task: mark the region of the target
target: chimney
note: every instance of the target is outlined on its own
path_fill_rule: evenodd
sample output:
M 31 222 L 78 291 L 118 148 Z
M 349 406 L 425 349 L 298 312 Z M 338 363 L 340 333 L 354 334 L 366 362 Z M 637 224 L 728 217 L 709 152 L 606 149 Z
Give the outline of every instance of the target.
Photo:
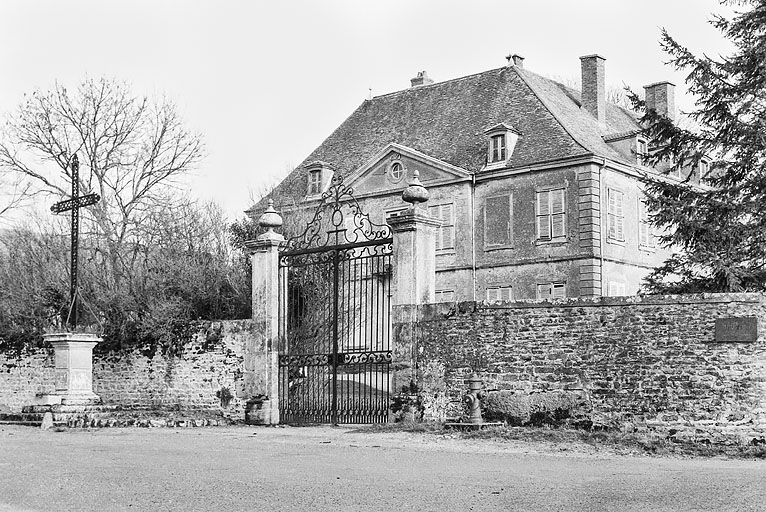
M 581 77 L 582 87 L 581 102 L 583 107 L 601 123 L 605 123 L 606 111 L 605 86 L 605 58 L 599 55 L 594 54 L 580 57 L 581 63 Z
M 411 87 L 415 87 L 432 84 L 435 81 L 428 77 L 426 71 L 418 72 L 416 77 L 411 79 Z
M 524 57 L 517 54 L 513 54 L 506 57 L 506 58 L 508 62 L 508 67 L 514 66 L 518 66 L 519 68 L 523 68 L 524 66 L 523 65 Z
M 667 81 L 663 81 L 644 86 L 646 109 L 649 110 L 654 109 L 658 114 L 663 115 L 674 121 L 675 119 L 674 91 L 675 85 Z

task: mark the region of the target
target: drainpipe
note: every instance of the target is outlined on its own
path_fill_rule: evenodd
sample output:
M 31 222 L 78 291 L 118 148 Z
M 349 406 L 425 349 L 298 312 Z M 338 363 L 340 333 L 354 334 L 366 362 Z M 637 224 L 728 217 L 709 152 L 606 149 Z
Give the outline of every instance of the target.
M 473 302 L 476 302 L 476 257 L 475 234 L 475 197 L 476 175 L 474 172 L 471 176 L 471 240 L 472 254 L 471 252 L 472 260 L 471 264 L 472 268 L 472 298 Z
M 601 293 L 601 297 L 605 296 L 605 285 L 603 268 L 604 264 L 604 258 L 603 253 L 606 245 L 603 219 L 602 182 L 602 171 L 606 164 L 606 158 L 602 156 L 602 162 L 598 168 L 599 188 L 599 198 L 600 224 L 600 253 L 599 262 L 601 286 L 602 286 Z

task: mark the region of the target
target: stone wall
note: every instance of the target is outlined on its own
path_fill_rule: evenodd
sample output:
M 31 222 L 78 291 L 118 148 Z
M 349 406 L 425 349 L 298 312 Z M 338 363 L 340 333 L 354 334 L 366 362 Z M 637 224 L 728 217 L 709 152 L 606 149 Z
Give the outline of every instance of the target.
M 528 393 L 556 390 L 571 390 L 585 393 L 592 404 L 594 424 L 607 426 L 646 425 L 665 428 L 742 429 L 764 436 L 766 423 L 766 297 L 753 294 L 712 294 L 688 296 L 571 299 L 551 301 L 521 301 L 491 304 L 481 303 L 440 304 L 421 306 L 417 315 L 419 321 L 414 333 L 418 369 L 440 367 L 453 403 L 459 399 L 465 387 L 463 380 L 471 370 L 479 371 L 489 389 L 505 389 Z M 715 318 L 754 316 L 758 318 L 758 340 L 751 343 L 715 343 Z
M 253 323 L 249 320 L 207 322 L 176 357 L 156 353 L 150 356 L 138 350 L 93 355 L 93 389 L 106 405 L 117 405 L 124 409 L 139 409 L 217 412 L 232 419 L 244 420 L 243 385 L 243 366 L 246 341 L 252 337 Z M 17 412 L 22 406 L 31 404 L 36 394 L 53 392 L 53 349 L 44 349 L 37 352 L 16 357 L 0 354 L 0 403 Z M 233 395 L 227 404 L 221 397 L 227 394 Z

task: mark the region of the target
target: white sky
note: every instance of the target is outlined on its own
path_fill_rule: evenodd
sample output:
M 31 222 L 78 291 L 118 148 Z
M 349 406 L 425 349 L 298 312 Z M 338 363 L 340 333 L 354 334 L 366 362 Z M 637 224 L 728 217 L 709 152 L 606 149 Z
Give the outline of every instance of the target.
M 661 26 L 696 53 L 720 54 L 730 51 L 720 34 L 707 23 L 713 13 L 731 13 L 715 0 L 520 0 L 506 1 L 414 0 L 172 1 L 166 0 L 94 1 L 50 1 L 1 0 L 0 11 L 0 113 L 14 109 L 25 92 L 49 88 L 56 80 L 70 87 L 86 76 L 118 78 L 132 83 L 135 93 L 165 94 L 177 104 L 189 127 L 203 133 L 209 154 L 189 184 L 195 196 L 220 202 L 233 218 L 250 205 L 250 197 L 297 165 L 372 93 L 378 95 L 406 88 L 417 72 L 424 70 L 437 82 L 504 66 L 507 53 L 519 53 L 525 57 L 525 68 L 542 75 L 561 78 L 580 78 L 580 55 L 598 53 L 606 57 L 606 84 L 620 88 L 623 83 L 635 89 L 662 79 L 677 83 L 677 106 L 688 110 L 692 103 L 684 97 L 683 76 L 664 64 L 667 58 L 658 45 Z

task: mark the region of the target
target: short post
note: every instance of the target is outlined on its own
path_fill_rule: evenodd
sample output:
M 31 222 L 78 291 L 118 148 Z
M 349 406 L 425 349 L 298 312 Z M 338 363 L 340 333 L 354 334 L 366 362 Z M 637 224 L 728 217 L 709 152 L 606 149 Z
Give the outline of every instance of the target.
M 402 195 L 402 199 L 412 205 L 408 210 L 387 219 L 393 231 L 392 312 L 393 390 L 398 390 L 416 380 L 415 369 L 416 356 L 415 349 L 414 325 L 417 321 L 419 305 L 435 302 L 435 240 L 436 230 L 441 224 L 440 220 L 429 215 L 419 204 L 427 201 L 429 196 L 428 192 L 419 181 L 419 173 L 415 171 L 411 182 Z
M 259 225 L 268 230 L 255 239 L 244 243 L 251 253 L 252 275 L 252 318 L 254 325 L 253 336 L 245 346 L 244 373 L 246 403 L 246 423 L 271 425 L 279 423 L 278 389 L 279 285 L 279 249 L 285 238 L 273 230 L 282 225 L 282 219 L 273 207 L 273 201 L 269 200 L 268 207 L 258 220 Z
M 60 397 L 61 405 L 91 405 L 100 403 L 100 397 L 93 392 L 92 361 L 92 349 L 103 339 L 92 334 L 64 332 L 44 335 L 44 339 L 51 344 L 54 349 L 55 369 L 55 397 Z

